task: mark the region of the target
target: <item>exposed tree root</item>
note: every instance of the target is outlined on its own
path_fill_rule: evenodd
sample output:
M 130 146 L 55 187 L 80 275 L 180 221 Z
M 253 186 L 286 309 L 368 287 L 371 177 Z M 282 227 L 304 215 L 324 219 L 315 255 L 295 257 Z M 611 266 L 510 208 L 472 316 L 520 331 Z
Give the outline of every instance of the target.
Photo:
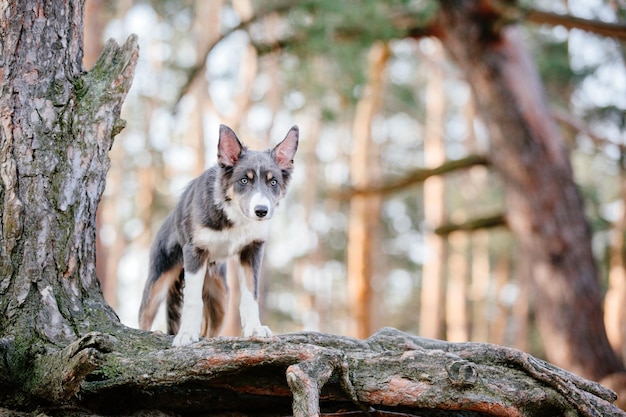
M 26 388 L 29 393 L 54 403 L 67 401 L 78 392 L 81 384 L 88 375 L 104 363 L 105 355 L 113 350 L 114 340 L 111 336 L 98 333 L 89 333 L 61 350 L 50 354 L 38 356 L 34 362 L 33 378 Z
M 36 369 L 49 371 L 47 393 L 40 387 L 31 390 L 59 405 L 76 392 L 80 382 L 80 392 L 65 403 L 92 412 L 106 414 L 133 413 L 148 409 L 162 412 L 228 414 L 268 416 L 273 415 L 316 416 L 321 415 L 407 415 L 434 416 L 442 415 L 473 416 L 626 416 L 624 412 L 610 403 L 617 398 L 612 391 L 512 348 L 480 343 L 451 343 L 416 337 L 387 327 L 364 341 L 338 336 L 315 333 L 290 334 L 266 339 L 214 338 L 183 348 L 169 348 L 169 337 L 131 330 L 115 335 L 120 341 L 113 347 L 113 338 L 100 334 L 89 334 L 59 352 L 38 358 Z

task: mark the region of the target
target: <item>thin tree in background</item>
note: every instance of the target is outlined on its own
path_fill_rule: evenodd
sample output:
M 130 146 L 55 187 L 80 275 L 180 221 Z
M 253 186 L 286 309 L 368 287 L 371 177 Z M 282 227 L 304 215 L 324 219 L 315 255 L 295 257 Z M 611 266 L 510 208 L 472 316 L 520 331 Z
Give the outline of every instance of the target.
M 481 342 L 491 341 L 489 335 L 489 328 L 491 317 L 488 311 L 492 308 L 491 285 L 491 268 L 489 256 L 489 248 L 490 236 L 487 230 L 477 230 L 470 235 L 470 281 L 468 291 L 468 296 L 471 301 L 471 340 Z M 475 126 L 477 116 L 475 105 L 475 99 L 470 91 L 469 96 L 462 112 L 467 130 L 466 144 L 470 154 L 485 153 L 485 148 L 478 142 Z M 473 187 L 477 190 L 476 197 L 471 197 L 469 204 L 479 204 L 479 195 L 487 189 L 488 168 L 483 166 L 472 167 L 469 173 Z
M 207 167 L 205 157 L 206 153 L 205 138 L 206 134 L 205 127 L 205 117 L 209 99 L 207 77 L 196 77 L 189 89 L 189 95 L 193 101 L 193 108 L 186 116 L 189 120 L 189 128 L 185 135 L 186 139 L 193 151 L 195 158 L 191 172 L 193 177 L 199 176 Z M 195 18 L 193 24 L 193 35 L 195 42 L 196 50 L 203 51 L 207 49 L 209 44 L 215 43 L 220 34 L 219 30 L 221 21 L 220 17 L 223 4 L 223 0 L 213 0 L 211 1 L 196 1 L 194 5 L 195 11 Z M 204 59 L 204 55 L 197 58 Z M 207 132 L 211 135 L 215 132 Z
M 448 237 L 449 255 L 447 259 L 448 269 L 446 288 L 445 306 L 446 340 L 457 342 L 469 341 L 468 299 L 467 301 L 468 287 L 468 237 L 466 232 L 460 231 L 451 233 Z
M 351 316 L 354 321 L 354 337 L 365 338 L 372 334 L 372 312 L 374 295 L 371 281 L 375 274 L 374 265 L 379 245 L 377 240 L 381 200 L 379 196 L 371 196 L 355 195 L 350 202 L 350 209 L 348 233 L 347 256 L 348 293 Z M 368 57 L 368 81 L 357 104 L 353 124 L 353 142 L 350 166 L 351 180 L 354 187 L 367 188 L 378 176 L 377 162 L 378 155 L 375 144 L 371 139 L 371 129 L 373 120 L 380 106 L 384 90 L 384 72 L 390 53 L 388 45 L 380 42 L 372 45 Z
M 421 290 L 421 306 L 419 318 L 419 333 L 423 336 L 433 338 L 441 338 L 444 320 L 444 290 L 445 260 L 447 256 L 446 241 L 441 237 L 432 231 L 445 222 L 445 184 L 442 176 L 433 176 L 424 181 L 423 189 L 424 209 L 424 222 L 427 228 L 425 242 L 426 255 L 422 269 Z M 426 91 L 426 116 L 424 132 L 424 166 L 429 167 L 435 167 L 441 165 L 445 160 L 445 147 L 443 134 L 445 121 L 445 103 L 443 87 L 443 69 L 442 65 L 444 56 L 443 48 L 438 40 L 432 38 L 427 86 Z

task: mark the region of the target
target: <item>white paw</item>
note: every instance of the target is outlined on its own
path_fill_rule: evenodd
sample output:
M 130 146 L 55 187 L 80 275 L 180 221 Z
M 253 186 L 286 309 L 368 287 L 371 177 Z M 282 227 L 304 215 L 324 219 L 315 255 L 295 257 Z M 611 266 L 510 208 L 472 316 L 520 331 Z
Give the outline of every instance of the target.
M 243 337 L 272 337 L 272 331 L 267 326 L 259 325 L 257 326 L 248 326 L 243 328 Z
M 185 346 L 195 342 L 199 341 L 199 335 L 195 334 L 195 335 L 185 331 L 179 331 L 179 332 L 175 337 L 172 346 L 177 347 Z

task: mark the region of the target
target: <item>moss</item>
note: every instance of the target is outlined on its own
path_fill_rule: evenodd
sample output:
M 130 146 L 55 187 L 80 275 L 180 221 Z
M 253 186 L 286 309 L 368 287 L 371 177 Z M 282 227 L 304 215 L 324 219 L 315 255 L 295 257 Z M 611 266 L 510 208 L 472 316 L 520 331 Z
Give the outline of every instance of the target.
M 7 364 L 9 368 L 9 373 L 14 386 L 27 386 L 34 382 L 30 379 L 34 378 L 33 368 L 33 357 L 45 353 L 45 347 L 40 343 L 34 341 L 40 340 L 32 331 L 22 328 L 11 332 L 15 337 L 12 342 L 5 355 Z M 34 326 L 27 329 L 34 328 Z
M 120 376 L 124 374 L 124 369 L 128 365 L 123 363 L 120 359 L 120 357 L 114 354 L 108 354 L 106 358 L 105 362 L 96 370 L 89 375 L 86 379 L 87 382 L 91 382 L 104 381 L 110 380 Z
M 114 137 L 120 133 L 126 126 L 126 121 L 120 118 L 118 118 L 117 120 L 116 118 L 112 131 L 111 136 Z
M 84 79 L 82 76 L 74 79 L 73 82 L 74 92 L 77 99 L 80 100 L 84 97 L 87 92 L 88 89 Z

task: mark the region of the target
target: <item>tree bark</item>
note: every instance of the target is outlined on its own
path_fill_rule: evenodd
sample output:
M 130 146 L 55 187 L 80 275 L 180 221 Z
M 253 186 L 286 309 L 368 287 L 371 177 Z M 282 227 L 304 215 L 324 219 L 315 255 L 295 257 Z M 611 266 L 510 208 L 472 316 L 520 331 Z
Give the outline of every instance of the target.
M 497 25 L 497 14 L 489 15 L 477 1 L 442 1 L 437 32 L 448 52 L 467 77 L 491 136 L 490 161 L 505 181 L 508 203 L 507 223 L 530 255 L 528 261 L 536 291 L 536 304 L 538 324 L 550 361 L 596 381 L 611 373 L 624 371 L 624 367 L 609 345 L 603 323 L 602 303 L 597 272 L 591 250 L 591 235 L 584 214 L 582 200 L 574 182 L 566 148 L 551 116 L 538 74 L 522 44 L 518 27 Z
M 168 416 L 183 413 L 208 413 L 215 415 L 275 416 L 280 415 L 312 416 L 328 413 L 332 415 L 402 415 L 441 416 L 443 411 L 449 416 L 626 416 L 624 412 L 610 403 L 616 399 L 611 391 L 515 349 L 480 343 L 451 343 L 412 336 L 387 327 L 364 341 L 346 337 L 312 333 L 291 334 L 265 339 L 215 338 L 184 348 L 170 348 L 172 336 L 160 336 L 128 329 L 118 332 L 115 338 L 96 333 L 89 334 L 55 354 L 54 363 L 70 363 L 77 352 L 111 351 L 97 369 L 82 382 L 80 394 L 60 404 L 58 398 L 68 398 L 70 384 L 59 384 L 67 373 L 67 366 L 62 366 L 47 378 L 55 389 L 32 392 L 53 403 L 39 409 L 55 414 L 61 406 L 80 415 L 91 413 L 111 415 L 159 411 Z M 11 406 L 21 391 L 14 386 L 5 386 L 1 392 L 0 403 Z
M 1 21 L 0 94 L 0 214 L 0 337 L 10 345 L 11 359 L 7 377 L 22 381 L 29 392 L 37 393 L 48 388 L 48 380 L 39 377 L 38 365 L 55 346 L 65 346 L 93 328 L 118 322 L 116 315 L 104 301 L 95 273 L 95 216 L 109 164 L 108 154 L 113 138 L 124 126 L 118 112 L 130 86 L 138 52 L 136 37 L 132 37 L 121 47 L 110 40 L 91 71 L 85 74 L 82 65 L 82 35 L 83 1 L 20 1 L 3 8 Z M 79 376 L 86 372 L 95 355 L 90 349 L 86 356 L 73 356 L 73 368 Z M 29 360 L 34 354 L 41 355 L 33 363 Z

